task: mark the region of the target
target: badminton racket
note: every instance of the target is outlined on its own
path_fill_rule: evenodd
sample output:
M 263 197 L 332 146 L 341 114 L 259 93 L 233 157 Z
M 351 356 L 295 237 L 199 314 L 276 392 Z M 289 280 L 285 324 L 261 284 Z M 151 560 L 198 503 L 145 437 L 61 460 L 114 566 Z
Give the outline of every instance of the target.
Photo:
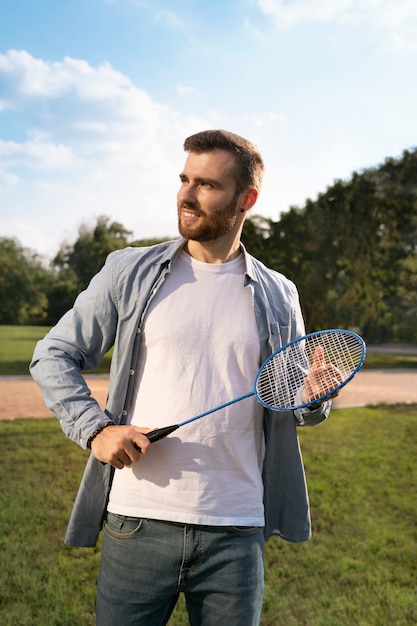
M 264 361 L 257 373 L 253 390 L 243 395 L 177 424 L 153 430 L 146 435 L 151 442 L 158 441 L 183 426 L 254 395 L 263 406 L 274 411 L 285 411 L 315 406 L 334 396 L 352 379 L 362 366 L 365 358 L 366 349 L 364 340 L 354 332 L 338 329 L 330 329 L 315 332 L 295 339 L 280 348 Z

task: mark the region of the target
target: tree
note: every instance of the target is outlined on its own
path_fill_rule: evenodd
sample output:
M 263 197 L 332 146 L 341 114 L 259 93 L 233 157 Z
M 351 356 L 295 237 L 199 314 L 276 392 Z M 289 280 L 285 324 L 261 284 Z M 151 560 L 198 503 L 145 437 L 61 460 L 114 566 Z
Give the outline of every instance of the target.
M 358 329 L 370 341 L 378 342 L 392 340 L 417 341 L 417 301 L 415 296 L 417 283 L 417 153 L 405 151 L 401 159 L 388 159 L 381 166 L 353 174 L 350 180 L 338 180 L 315 200 L 307 200 L 303 208 L 293 207 L 281 215 L 279 222 L 272 222 L 256 217 L 246 221 L 243 233 L 243 240 L 249 250 L 271 267 L 283 273 L 295 282 L 298 288 L 308 331 L 337 326 Z
M 417 242 L 417 153 L 404 152 L 402 159 L 388 159 L 382 166 L 353 174 L 349 181 L 337 181 L 313 202 L 309 199 L 303 209 L 292 209 L 281 217 L 274 240 L 275 245 L 281 247 L 282 271 L 293 277 L 299 288 L 308 328 L 312 330 L 335 325 L 358 328 L 369 341 L 404 340 L 415 340 L 417 324 L 415 298 L 411 295 L 416 284 Z
M 53 261 L 53 265 L 64 277 L 66 281 L 73 282 L 76 292 L 85 289 L 91 279 L 103 266 L 107 256 L 112 252 L 125 247 L 129 245 L 129 236 L 133 233 L 125 229 L 119 222 L 110 222 L 110 217 L 100 216 L 92 229 L 85 223 L 80 226 L 77 241 L 72 245 L 67 243 L 63 244 Z
M 40 257 L 34 252 L 21 246 L 16 238 L 0 238 L 0 324 L 37 324 L 42 323 L 46 320 L 48 303 L 46 293 L 50 279 L 49 272 L 44 266 Z
M 64 243 L 52 263 L 54 279 L 47 293 L 49 303 L 48 312 L 48 323 L 53 324 L 70 308 L 79 292 L 85 289 L 93 276 L 102 268 L 108 255 L 113 251 L 134 245 L 139 246 L 152 245 L 163 240 L 160 239 L 151 239 L 135 241 L 130 241 L 131 231 L 126 230 L 119 222 L 111 222 L 109 217 L 100 216 L 95 226 L 91 227 L 84 223 L 80 226 L 77 240 L 74 244 Z

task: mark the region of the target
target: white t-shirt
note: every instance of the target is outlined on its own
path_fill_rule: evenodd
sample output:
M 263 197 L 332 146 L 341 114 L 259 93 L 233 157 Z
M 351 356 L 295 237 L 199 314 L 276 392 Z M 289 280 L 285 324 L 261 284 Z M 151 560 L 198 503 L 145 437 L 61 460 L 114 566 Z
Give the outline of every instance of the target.
M 225 264 L 200 263 L 184 252 L 150 304 L 144 323 L 136 373 L 136 382 L 128 422 L 145 427 L 156 428 L 178 423 L 252 391 L 260 362 L 260 347 L 250 290 L 244 288 L 244 261 L 242 256 Z M 108 507 L 110 512 L 133 516 L 204 525 L 264 525 L 262 473 L 264 446 L 261 404 L 252 396 L 182 427 L 164 439 L 154 443 L 147 455 L 131 466 L 115 471 Z

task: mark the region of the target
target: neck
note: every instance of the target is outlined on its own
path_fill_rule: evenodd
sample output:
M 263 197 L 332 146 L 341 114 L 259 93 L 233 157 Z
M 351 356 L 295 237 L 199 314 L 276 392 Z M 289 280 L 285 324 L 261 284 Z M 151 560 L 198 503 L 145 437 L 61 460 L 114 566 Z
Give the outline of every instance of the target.
M 205 263 L 222 264 L 236 259 L 241 253 L 240 244 L 240 240 L 238 239 L 229 246 L 222 245 L 222 244 L 219 240 L 207 242 L 199 242 L 191 240 L 188 240 L 184 246 L 184 251 L 197 260 Z

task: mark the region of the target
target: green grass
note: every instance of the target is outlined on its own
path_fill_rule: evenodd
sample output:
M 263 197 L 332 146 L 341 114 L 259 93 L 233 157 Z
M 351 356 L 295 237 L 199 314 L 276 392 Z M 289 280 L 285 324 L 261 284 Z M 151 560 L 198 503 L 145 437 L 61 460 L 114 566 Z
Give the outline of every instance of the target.
M 50 328 L 39 326 L 14 326 L 0 325 L 0 375 L 29 375 L 28 369 L 35 347 L 37 341 L 43 338 Z M 105 357 L 97 370 L 94 370 L 95 373 L 108 373 L 112 354 L 108 353 Z
M 417 623 L 417 501 L 415 494 L 417 471 L 415 456 L 417 440 L 417 405 L 334 410 L 329 420 L 316 428 L 301 430 L 300 435 L 310 493 L 313 527 L 313 540 L 298 547 L 282 543 L 269 546 L 266 554 L 267 574 L 267 589 L 264 607 L 264 624 L 323 626 L 350 625 L 404 625 Z
M 398 405 L 333 411 L 329 420 L 317 427 L 299 430 L 312 506 L 313 539 L 294 546 L 274 537 L 266 546 L 266 585 L 261 625 L 266 626 L 414 626 L 417 622 L 417 499 L 415 493 L 417 481 L 417 405 Z M 64 437 L 55 419 L 38 420 L 0 421 L 0 457 L 2 461 L 2 487 L 0 493 L 0 613 L 2 626 L 88 626 L 94 624 L 94 606 L 99 550 L 66 548 L 62 543 L 67 521 L 86 459 L 86 453 Z M 170 621 L 170 626 L 187 626 L 183 599 Z
M 50 328 L 39 326 L 0 326 L 0 375 L 28 375 L 28 368 L 37 341 L 45 336 Z M 413 355 L 409 355 L 385 353 L 384 354 L 368 352 L 364 365 L 364 369 L 384 369 L 417 368 L 417 354 Z M 105 357 L 99 367 L 94 373 L 108 373 L 111 359 L 111 350 Z
M 376 353 L 368 351 L 364 363 L 364 369 L 413 369 L 417 368 L 417 354 Z

